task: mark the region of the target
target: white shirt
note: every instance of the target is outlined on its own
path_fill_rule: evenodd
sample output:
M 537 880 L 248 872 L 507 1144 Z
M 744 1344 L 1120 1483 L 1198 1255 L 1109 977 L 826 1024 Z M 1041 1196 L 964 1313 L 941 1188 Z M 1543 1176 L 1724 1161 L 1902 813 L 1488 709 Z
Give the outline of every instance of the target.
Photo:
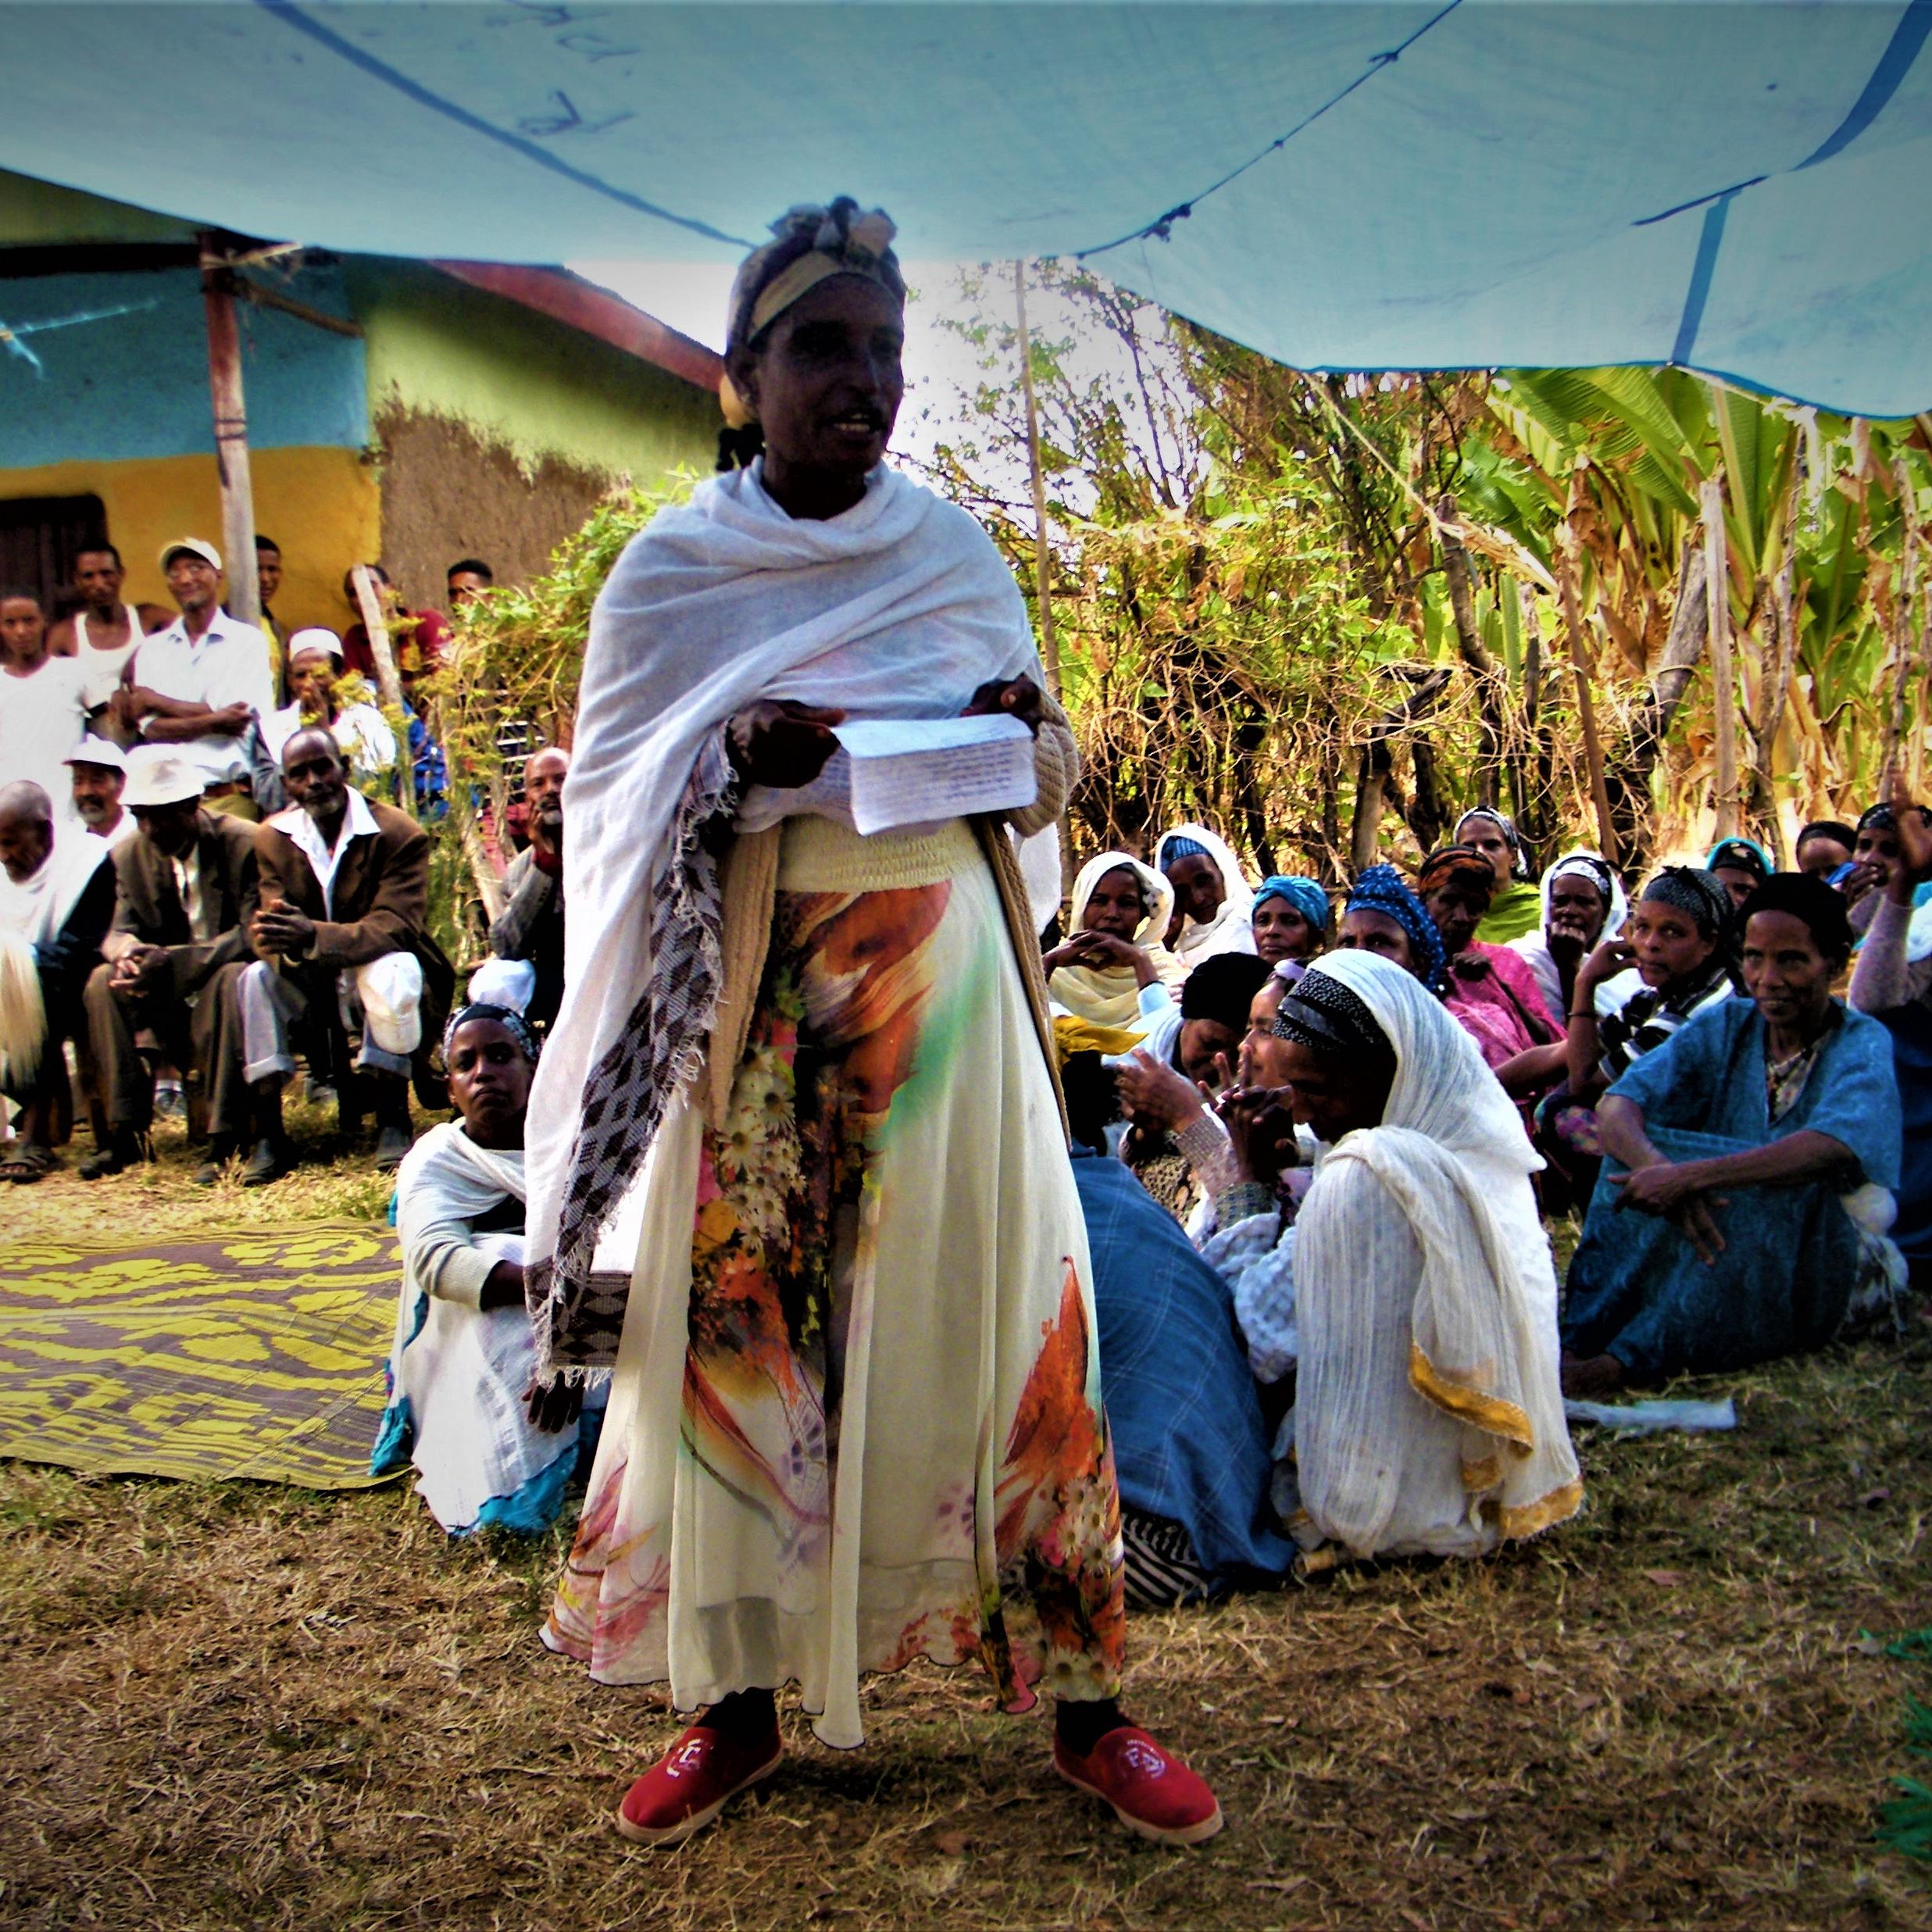
M 132 659 L 131 680 L 163 696 L 216 711 L 237 702 L 252 707 L 258 720 L 267 719 L 276 708 L 269 644 L 266 635 L 255 626 L 242 623 L 217 609 L 210 625 L 198 639 L 189 639 L 184 616 L 144 640 Z M 209 784 L 226 781 L 233 755 L 246 739 L 212 734 L 180 745 L 179 750 L 198 765 Z
M 325 842 L 313 819 L 300 806 L 292 806 L 271 816 L 267 822 L 284 833 L 303 853 L 322 887 L 325 910 L 333 919 L 333 884 L 349 844 L 357 837 L 379 837 L 380 829 L 365 798 L 351 787 L 347 794 L 347 808 L 333 848 Z
M 130 633 L 124 644 L 102 648 L 92 643 L 86 612 L 77 612 L 73 620 L 76 645 L 75 660 L 81 667 L 82 695 L 87 710 L 92 712 L 105 705 L 120 682 L 122 670 L 144 640 L 137 608 L 130 605 L 120 607 Z
M 87 835 L 100 841 L 111 852 L 138 835 L 139 828 L 130 812 L 123 808 L 112 827 L 104 833 L 91 825 L 87 828 Z
M 0 670 L 0 784 L 27 780 L 41 787 L 49 795 L 55 825 L 81 826 L 73 802 L 70 773 L 62 761 L 85 735 L 86 715 L 81 700 L 81 672 L 75 658 L 48 656 L 34 672 L 22 677 Z
M 200 937 L 202 895 L 198 841 L 184 858 L 170 855 L 170 863 L 178 896 L 191 933 Z
M 359 780 L 380 777 L 394 769 L 398 758 L 396 736 L 380 709 L 366 703 L 345 705 L 329 728 L 350 768 L 352 777 Z M 297 730 L 305 727 L 299 702 L 280 709 L 263 720 L 263 737 L 271 755 L 279 761 L 284 747 Z

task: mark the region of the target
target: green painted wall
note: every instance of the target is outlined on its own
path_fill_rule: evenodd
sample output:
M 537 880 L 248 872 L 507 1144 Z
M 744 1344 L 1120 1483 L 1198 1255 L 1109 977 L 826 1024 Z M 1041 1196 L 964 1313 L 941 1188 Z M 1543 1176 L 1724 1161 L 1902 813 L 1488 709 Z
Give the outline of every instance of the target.
M 54 245 L 99 242 L 185 242 L 195 240 L 195 228 L 185 222 L 4 170 L 0 170 L 0 245 Z M 118 105 L 109 107 L 108 126 L 118 127 Z
M 371 416 L 395 405 L 467 423 L 484 441 L 505 446 L 533 466 L 548 456 L 650 485 L 681 464 L 705 472 L 712 466 L 719 418 L 715 396 L 576 330 L 415 263 L 372 257 L 347 257 L 344 263 L 351 309 L 365 330 Z

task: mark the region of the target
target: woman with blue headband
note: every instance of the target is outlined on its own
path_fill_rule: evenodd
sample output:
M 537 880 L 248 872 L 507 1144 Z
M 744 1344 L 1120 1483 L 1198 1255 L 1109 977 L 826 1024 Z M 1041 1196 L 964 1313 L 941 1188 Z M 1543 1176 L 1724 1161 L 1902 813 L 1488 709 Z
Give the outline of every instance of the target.
M 729 466 L 632 540 L 592 613 L 569 785 L 570 975 L 532 1106 L 530 1294 L 546 1357 L 577 1380 L 611 1378 L 610 1409 L 578 1533 L 544 1637 L 605 1684 L 665 1684 L 686 1726 L 622 1798 L 616 1827 L 634 1843 L 679 1845 L 784 1761 L 777 1697 L 793 1687 L 820 1741 L 846 1749 L 862 1743 L 862 1680 L 918 1661 L 985 1666 L 1004 1708 L 1023 1708 L 1037 1680 L 1055 1698 L 1052 1767 L 1151 1839 L 1195 1843 L 1222 1825 L 1207 1784 L 1120 1710 L 1125 1623 L 1118 1495 L 1099 1380 L 1089 1253 L 1063 1127 L 1035 918 L 1012 838 L 1045 837 L 1060 817 L 1079 763 L 1012 574 L 984 529 L 884 461 L 903 394 L 904 291 L 888 217 L 845 200 L 789 211 L 734 280 L 727 338 Z M 848 723 L 950 724 L 962 715 L 1016 720 L 1030 740 L 1031 801 L 969 817 L 934 803 L 917 825 L 860 834 L 837 732 Z M 604 1254 L 632 1202 L 644 1236 Z
M 1256 954 L 1266 963 L 1278 968 L 1284 964 L 1302 965 L 1327 948 L 1332 917 L 1327 894 L 1316 880 L 1304 877 L 1277 875 L 1266 879 L 1255 893 L 1250 917 Z

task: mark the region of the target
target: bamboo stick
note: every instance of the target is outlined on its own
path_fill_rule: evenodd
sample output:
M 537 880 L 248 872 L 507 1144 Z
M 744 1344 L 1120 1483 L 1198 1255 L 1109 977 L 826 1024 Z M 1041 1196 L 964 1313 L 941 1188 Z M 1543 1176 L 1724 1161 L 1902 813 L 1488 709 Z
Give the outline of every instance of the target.
M 1552 552 L 1570 653 L 1577 687 L 1578 714 L 1602 856 L 1614 867 L 1619 862 L 1619 846 L 1608 790 L 1603 752 L 1596 723 L 1594 699 L 1576 581 L 1577 538 L 1569 518 L 1577 501 L 1580 471 L 1571 491 L 1571 505 Z
M 1898 577 L 1894 585 L 1892 640 L 1895 677 L 1878 792 L 1881 798 L 1891 797 L 1895 780 L 1915 760 L 1906 755 L 1906 736 L 1909 687 L 1917 657 L 1912 634 L 1912 608 L 1916 602 L 1916 522 L 1911 477 L 1902 455 L 1894 459 L 1894 481 L 1898 491 L 1901 519 L 1901 546 Z
M 221 512 L 227 610 L 237 621 L 254 625 L 260 618 L 260 601 L 254 536 L 255 522 L 241 352 L 233 299 L 234 273 L 211 233 L 201 236 L 201 279 L 205 305 L 210 389 Z
M 1050 694 L 1057 703 L 1060 701 L 1060 668 L 1052 604 L 1051 561 L 1037 400 L 1030 363 L 1030 340 L 1026 312 L 1024 262 L 1017 259 L 1013 265 L 1016 295 L 1017 346 L 1021 369 L 1030 485 L 1035 516 L 1035 555 L 1037 595 L 1043 662 Z
M 1721 472 L 1713 472 L 1701 485 L 1700 498 L 1706 557 L 1705 588 L 1708 602 L 1708 647 L 1712 663 L 1716 772 L 1714 795 L 1718 839 L 1737 836 L 1740 830 L 1736 727 L 1737 698 L 1730 639 L 1727 539 L 1723 517 L 1723 483 Z
M 380 593 L 368 566 L 359 562 L 351 568 L 350 577 L 359 613 L 370 641 L 380 693 L 385 707 L 406 720 L 408 714 Z M 404 810 L 416 816 L 412 762 L 405 734 L 398 745 L 397 800 Z

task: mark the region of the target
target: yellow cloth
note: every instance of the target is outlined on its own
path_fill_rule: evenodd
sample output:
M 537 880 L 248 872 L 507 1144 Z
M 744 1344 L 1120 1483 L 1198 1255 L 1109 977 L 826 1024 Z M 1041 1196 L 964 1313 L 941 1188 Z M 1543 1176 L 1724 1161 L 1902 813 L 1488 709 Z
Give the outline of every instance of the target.
M 1141 1043 L 1141 1035 L 1135 1031 L 1097 1025 L 1070 1015 L 1055 1015 L 1052 1023 L 1057 1056 L 1062 1067 L 1075 1053 L 1091 1052 L 1116 1057 L 1127 1053 Z

